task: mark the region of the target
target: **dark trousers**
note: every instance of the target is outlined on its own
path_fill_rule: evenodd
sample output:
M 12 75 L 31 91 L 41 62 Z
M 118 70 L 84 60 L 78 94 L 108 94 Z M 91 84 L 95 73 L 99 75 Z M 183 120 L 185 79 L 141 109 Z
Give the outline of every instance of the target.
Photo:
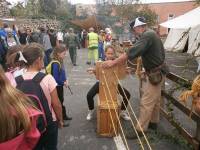
M 53 50 L 51 49 L 49 49 L 45 51 L 44 62 L 45 68 L 50 62 L 50 56 Z
M 57 121 L 55 121 L 53 122 L 47 126 L 46 130 L 41 136 L 35 148 L 33 149 L 36 150 L 57 150 L 58 134 L 58 125 Z
M 69 47 L 69 52 L 72 64 L 76 64 L 77 51 L 76 47 Z
M 63 86 L 57 86 L 56 89 L 57 89 L 58 97 L 61 103 L 62 107 L 62 111 L 63 119 L 67 117 L 66 110 L 66 109 L 63 103 L 64 101 L 64 91 Z
M 94 96 L 99 93 L 99 82 L 96 82 L 92 87 L 87 94 L 87 99 L 89 110 L 93 110 L 94 108 Z M 128 100 L 129 100 L 131 95 L 130 94 L 128 90 L 123 87 L 123 90 L 122 88 L 118 83 L 118 90 L 120 95 L 122 96 L 124 103 L 122 102 L 121 106 L 121 110 L 125 110 L 128 104 Z M 123 93 L 125 92 L 125 94 Z M 125 102 L 125 106 L 124 104 Z M 124 89 L 124 92 L 123 91 Z

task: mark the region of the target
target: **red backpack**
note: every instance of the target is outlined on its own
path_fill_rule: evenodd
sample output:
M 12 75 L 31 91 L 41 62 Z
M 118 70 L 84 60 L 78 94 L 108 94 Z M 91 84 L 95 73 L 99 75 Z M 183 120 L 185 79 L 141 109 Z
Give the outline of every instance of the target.
M 14 138 L 8 141 L 1 143 L 0 144 L 0 150 L 30 150 L 34 149 L 40 137 L 40 132 L 37 128 L 37 122 L 38 116 L 42 114 L 42 113 L 34 109 L 30 108 L 29 110 L 28 108 L 28 112 L 31 119 L 31 130 L 26 133 L 22 132 L 21 134 Z

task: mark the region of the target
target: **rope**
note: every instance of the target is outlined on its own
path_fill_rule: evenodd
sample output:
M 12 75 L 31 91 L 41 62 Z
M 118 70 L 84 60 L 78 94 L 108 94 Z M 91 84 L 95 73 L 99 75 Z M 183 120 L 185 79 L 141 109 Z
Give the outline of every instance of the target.
M 119 121 L 120 128 L 122 132 L 123 137 L 125 142 L 125 144 L 128 150 L 129 150 L 129 147 L 126 139 L 125 136 L 121 123 L 117 112 L 115 108 L 115 112 L 117 117 L 118 123 Z M 103 75 L 106 85 L 107 88 L 110 96 L 111 97 L 111 101 L 112 101 L 114 107 L 114 102 L 112 96 L 112 95 L 109 88 L 105 74 L 104 70 L 103 72 L 102 70 Z
M 106 99 L 108 108 L 109 108 L 109 112 L 111 120 L 115 134 L 117 139 L 119 139 L 118 135 L 117 137 L 117 133 L 114 123 L 113 119 L 114 120 L 111 113 L 111 109 L 109 103 L 108 98 L 106 94 L 106 91 L 104 86 L 103 84 L 103 88 L 105 95 Z
M 129 118 L 130 116 L 130 120 L 135 132 L 140 144 L 142 148 L 142 150 L 144 150 L 144 147 L 139 135 L 134 124 L 130 114 L 129 111 L 128 111 L 126 106 L 125 105 L 125 103 L 122 97 L 121 99 L 122 101 L 126 109 L 126 113 L 127 111 Z M 126 96 L 125 91 L 124 93 L 127 101 L 128 101 L 127 94 Z M 118 89 L 118 87 L 116 87 L 116 88 L 118 92 L 119 93 L 120 93 Z M 124 91 L 123 87 L 122 90 Z M 120 84 L 119 85 L 122 87 Z
M 139 80 L 141 78 L 141 74 L 142 66 L 141 68 L 142 64 L 142 60 L 141 57 L 138 57 L 137 60 L 137 64 L 132 63 L 129 59 L 128 62 L 129 63 L 134 66 L 137 65 L 136 68 L 136 72 L 134 73 L 138 76 Z
M 136 116 L 135 112 L 134 112 L 132 107 L 129 101 L 128 100 L 128 105 L 129 105 L 131 110 L 133 114 L 140 129 L 143 135 L 148 146 L 150 150 L 152 150 L 152 149 L 148 140 L 144 132 L 143 131 L 143 130 L 139 122 L 139 121 Z M 121 86 L 121 83 L 118 77 L 114 71 L 114 73 L 117 79 L 120 86 Z M 122 88 L 123 91 L 126 96 L 124 89 Z M 126 97 L 127 99 L 127 96 Z

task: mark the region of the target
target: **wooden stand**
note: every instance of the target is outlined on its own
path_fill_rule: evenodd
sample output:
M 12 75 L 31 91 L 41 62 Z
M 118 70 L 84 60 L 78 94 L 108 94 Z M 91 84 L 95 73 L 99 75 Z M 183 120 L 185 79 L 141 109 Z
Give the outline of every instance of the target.
M 102 62 L 97 62 L 96 67 L 96 77 L 99 81 L 100 82 L 99 87 L 99 95 L 97 113 L 97 131 L 98 135 L 109 137 L 116 136 L 119 132 L 119 124 L 118 120 L 120 108 L 120 106 L 118 102 L 117 90 L 118 82 L 116 76 L 117 75 L 120 79 L 124 77 L 125 77 L 125 65 L 117 66 L 114 67 L 109 69 L 104 69 L 100 66 Z
M 119 125 L 117 117 L 119 114 L 120 105 L 117 103 L 111 104 L 113 103 L 101 103 L 100 105 L 100 101 L 98 98 L 97 115 L 97 134 L 101 136 L 110 137 L 117 136 L 115 135 L 119 133 Z

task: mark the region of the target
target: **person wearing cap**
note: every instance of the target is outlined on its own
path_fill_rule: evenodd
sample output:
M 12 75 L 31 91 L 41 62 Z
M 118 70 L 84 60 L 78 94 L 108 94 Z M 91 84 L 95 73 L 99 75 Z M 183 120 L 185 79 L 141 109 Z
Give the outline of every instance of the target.
M 143 136 L 142 131 L 146 132 L 148 128 L 157 129 L 157 124 L 159 121 L 159 115 L 161 95 L 161 87 L 164 81 L 166 75 L 169 71 L 165 63 L 165 53 L 163 45 L 161 40 L 154 30 L 148 29 L 144 18 L 142 17 L 138 17 L 130 23 L 130 27 L 133 32 L 139 37 L 135 44 L 127 52 L 123 54 L 118 58 L 112 61 L 111 60 L 103 63 L 103 68 L 108 68 L 118 64 L 126 62 L 128 60 L 133 60 L 140 56 L 141 56 L 143 65 L 145 72 L 143 81 L 142 94 L 139 109 L 140 109 L 139 118 L 138 117 L 139 123 L 137 123 L 136 128 L 140 136 Z M 133 138 L 133 139 L 137 138 L 136 133 L 131 134 L 127 134 L 127 138 Z
M 77 66 L 76 60 L 77 56 L 77 47 L 80 47 L 79 44 L 80 46 L 79 41 L 77 36 L 74 32 L 74 29 L 73 28 L 69 28 L 69 32 L 67 36 L 65 37 L 64 42 L 66 45 L 66 46 L 69 50 L 69 52 L 72 64 L 75 66 Z
M 88 36 L 88 40 L 87 43 L 88 41 L 87 47 L 88 45 L 88 59 L 87 64 L 90 65 L 93 58 L 94 61 L 94 65 L 98 59 L 98 43 L 99 37 L 98 39 L 98 34 L 94 32 L 94 28 L 92 26 L 89 30 Z

